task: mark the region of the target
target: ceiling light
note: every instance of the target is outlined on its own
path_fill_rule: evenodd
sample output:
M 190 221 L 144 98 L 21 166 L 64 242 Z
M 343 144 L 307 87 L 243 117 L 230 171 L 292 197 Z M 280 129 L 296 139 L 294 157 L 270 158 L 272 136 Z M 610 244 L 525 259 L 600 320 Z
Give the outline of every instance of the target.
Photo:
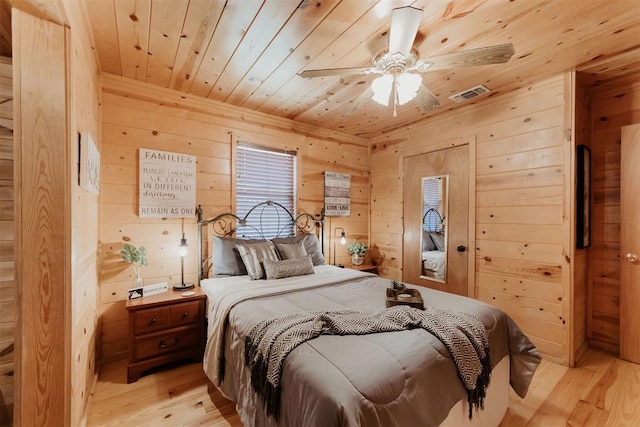
M 374 80 L 371 87 L 373 92 L 372 100 L 384 106 L 388 106 L 390 98 L 393 94 L 394 118 L 396 114 L 395 107 L 398 105 L 403 105 L 415 98 L 422 83 L 422 79 L 420 75 L 409 73 L 401 73 L 396 75 L 386 74 L 379 77 Z
M 393 78 L 390 74 L 386 74 L 382 76 L 377 78 L 372 82 L 372 86 L 373 94 L 372 99 L 376 102 L 384 106 L 389 106 L 389 100 L 393 84 Z
M 422 80 L 420 76 L 416 74 L 406 73 L 402 73 L 397 77 L 396 82 L 396 89 L 398 97 L 398 104 L 403 105 L 416 97 L 419 88 L 422 82 Z

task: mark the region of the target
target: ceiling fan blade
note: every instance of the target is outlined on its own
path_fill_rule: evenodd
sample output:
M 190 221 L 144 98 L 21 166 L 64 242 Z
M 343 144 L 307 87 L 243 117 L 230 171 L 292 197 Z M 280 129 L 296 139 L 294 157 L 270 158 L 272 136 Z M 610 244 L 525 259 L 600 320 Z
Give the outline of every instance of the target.
M 462 67 L 495 64 L 507 62 L 511 58 L 515 52 L 513 45 L 509 43 L 500 45 L 493 46 L 474 49 L 434 56 L 419 60 L 414 67 L 418 71 L 422 72 L 455 68 Z
M 389 35 L 389 53 L 393 54 L 399 52 L 409 56 L 415 39 L 420 23 L 423 12 L 422 10 L 409 6 L 392 9 L 392 14 Z
M 359 108 L 368 100 L 372 98 L 373 92 L 371 86 L 370 86 L 353 100 L 345 110 L 343 115 L 351 115 Z
M 423 111 L 430 111 L 439 108 L 441 105 L 438 99 L 423 85 L 421 85 L 418 90 L 417 97 L 416 95 L 416 100 L 420 106 Z
M 305 70 L 299 73 L 300 76 L 304 78 L 322 77 L 344 75 L 348 75 L 371 74 L 379 71 L 374 68 L 369 67 L 365 68 L 343 68 L 325 69 L 309 70 Z

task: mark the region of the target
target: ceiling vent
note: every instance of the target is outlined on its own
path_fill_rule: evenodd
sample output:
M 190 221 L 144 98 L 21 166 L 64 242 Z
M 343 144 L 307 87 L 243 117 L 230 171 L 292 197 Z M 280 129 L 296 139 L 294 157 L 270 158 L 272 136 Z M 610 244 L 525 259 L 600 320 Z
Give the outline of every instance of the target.
M 491 92 L 485 85 L 479 85 L 472 88 L 466 90 L 457 94 L 450 96 L 450 99 L 457 103 L 461 103 L 481 95 Z

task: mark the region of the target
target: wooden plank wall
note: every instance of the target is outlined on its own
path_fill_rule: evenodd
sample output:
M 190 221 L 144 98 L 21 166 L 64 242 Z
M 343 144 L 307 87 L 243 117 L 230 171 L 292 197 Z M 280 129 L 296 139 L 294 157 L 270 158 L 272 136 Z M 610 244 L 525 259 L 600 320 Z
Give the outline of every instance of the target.
M 327 221 L 325 245 L 327 259 L 332 259 L 328 251 L 331 247 L 330 230 L 338 226 L 344 227 L 350 240 L 360 237 L 366 241 L 369 233 L 369 151 L 367 142 L 361 139 L 238 108 L 123 78 L 103 74 L 103 111 L 102 190 L 100 196 L 101 231 L 100 278 L 100 311 L 102 322 L 102 363 L 126 358 L 128 353 L 126 297 L 133 275 L 131 268 L 120 260 L 119 251 L 125 241 L 148 249 L 149 266 L 142 271 L 146 283 L 168 282 L 173 284 L 180 280 L 180 266 L 177 248 L 183 228 L 191 249 L 185 260 L 185 280 L 195 281 L 197 270 L 196 238 L 197 234 L 195 219 L 140 219 L 137 214 L 138 204 L 138 151 L 139 147 L 197 155 L 196 202 L 203 206 L 206 218 L 232 209 L 234 203 L 232 154 L 235 141 L 246 141 L 261 145 L 295 150 L 298 154 L 298 209 L 317 215 L 323 206 L 323 172 L 327 170 L 352 174 L 352 214 L 349 218 Z M 347 263 L 348 256 L 343 248 L 338 257 L 338 262 Z
M 587 344 L 587 325 L 588 321 L 587 317 L 589 273 L 589 248 L 579 249 L 575 248 L 573 268 L 574 277 L 573 282 L 573 305 L 575 314 L 573 328 L 573 340 L 572 344 L 577 357 L 585 348 Z M 574 113 L 575 111 L 574 124 L 575 146 L 582 145 L 591 146 L 590 137 L 590 126 L 589 99 L 588 88 L 580 73 L 575 74 L 575 84 Z M 572 167 L 576 169 L 576 161 Z M 575 233 L 575 227 L 572 231 Z M 575 241 L 575 237 L 571 240 Z
M 12 19 L 13 30 L 14 104 L 15 227 L 16 257 L 16 303 L 17 315 L 16 338 L 16 387 L 14 421 L 16 425 L 69 425 L 71 392 L 69 377 L 71 362 L 69 324 L 71 269 L 70 193 L 68 148 L 67 97 L 66 31 L 64 27 L 32 16 L 13 8 Z
M 15 233 L 14 210 L 14 194 L 13 161 L 14 157 L 13 136 L 13 101 L 12 69 L 11 58 L 0 57 L 0 426 L 10 425 L 13 417 L 14 387 L 14 340 L 15 322 L 15 260 L 14 243 Z
M 99 232 L 100 226 L 99 197 L 81 188 L 78 183 L 78 166 L 79 160 L 78 133 L 89 132 L 101 151 L 100 100 L 101 93 L 98 74 L 98 63 L 95 51 L 92 47 L 91 33 L 84 19 L 82 2 L 65 2 L 67 25 L 68 48 L 67 52 L 69 87 L 69 125 L 70 129 L 68 157 L 70 173 L 71 201 L 71 236 L 72 242 L 71 309 L 71 378 L 71 425 L 81 425 L 92 389 L 99 371 L 96 366 L 96 347 L 99 341 L 98 318 L 98 298 Z
M 569 364 L 570 322 L 570 271 L 566 254 L 570 254 L 571 186 L 571 142 L 565 131 L 565 123 L 570 106 L 565 98 L 566 76 L 558 77 L 451 112 L 446 112 L 418 124 L 374 140 L 372 148 L 372 228 L 371 239 L 376 257 L 382 264 L 382 275 L 400 279 L 402 266 L 402 191 L 397 191 L 402 174 L 402 157 L 415 153 L 443 147 L 440 142 L 448 139 L 476 143 L 475 262 L 475 297 L 501 307 L 516 320 L 547 358 Z
M 592 245 L 590 250 L 591 282 L 589 287 L 588 334 L 590 344 L 617 353 L 619 348 L 620 294 L 620 149 L 621 127 L 640 122 L 640 73 L 620 79 L 601 83 L 591 88 L 590 110 L 590 122 L 593 170 L 592 193 Z

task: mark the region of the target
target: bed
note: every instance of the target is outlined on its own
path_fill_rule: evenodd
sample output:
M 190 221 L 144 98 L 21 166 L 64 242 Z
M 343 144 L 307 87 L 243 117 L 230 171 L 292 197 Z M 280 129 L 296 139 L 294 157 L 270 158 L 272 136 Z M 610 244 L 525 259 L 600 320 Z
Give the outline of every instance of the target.
M 446 253 L 445 248 L 446 246 L 444 228 L 444 220 L 441 214 L 434 208 L 430 208 L 424 213 L 422 221 L 422 250 L 421 254 L 422 270 L 422 276 L 429 277 L 438 280 L 444 281 L 446 269 Z
M 203 365 L 208 378 L 226 397 L 234 401 L 243 424 L 247 426 L 341 426 L 374 425 L 394 426 L 415 425 L 498 425 L 508 405 L 509 385 L 521 396 L 525 395 L 540 358 L 536 349 L 513 321 L 501 310 L 479 301 L 416 286 L 425 302 L 425 311 L 398 306 L 386 308 L 385 291 L 392 283 L 373 274 L 325 265 L 319 240 L 314 233 L 303 233 L 304 227 L 294 226 L 299 236 L 248 243 L 228 238 L 214 239 L 212 253 L 222 259 L 226 247 L 227 259 L 212 260 L 214 278 L 201 278 L 201 285 L 208 297 L 208 336 Z M 420 315 L 427 312 L 452 312 L 451 308 L 481 323 L 488 343 L 487 360 L 491 369 L 491 381 L 484 397 L 484 410 L 470 411 L 468 386 L 463 385 L 458 359 L 454 359 L 447 343 L 420 326 L 395 331 L 340 335 L 322 330 L 316 335 L 293 346 L 282 360 L 277 375 L 278 392 L 276 405 L 260 391 L 267 387 L 256 379 L 256 368 L 246 361 L 253 348 L 249 346 L 260 326 L 306 317 L 317 319 L 317 314 L 362 313 L 386 313 L 395 309 Z M 243 275 L 238 262 L 246 261 L 263 247 L 284 246 L 285 259 L 276 261 L 265 257 L 262 264 L 264 278 L 256 280 L 256 265 L 248 261 Z M 229 255 L 233 245 L 246 256 Z M 302 219 L 306 224 L 322 222 L 309 216 Z M 238 274 L 228 274 L 234 263 Z M 288 258 L 303 253 L 305 258 Z M 200 218 L 199 224 L 211 224 Z M 294 222 L 300 219 L 288 214 Z

